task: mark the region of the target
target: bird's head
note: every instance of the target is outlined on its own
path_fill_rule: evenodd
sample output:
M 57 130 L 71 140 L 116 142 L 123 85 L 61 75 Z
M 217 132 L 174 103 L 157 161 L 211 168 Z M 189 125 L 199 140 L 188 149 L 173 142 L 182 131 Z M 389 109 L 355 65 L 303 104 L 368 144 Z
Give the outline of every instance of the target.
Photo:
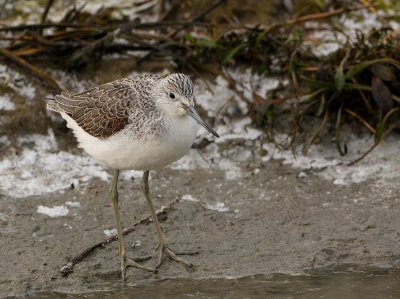
M 194 119 L 216 137 L 220 136 L 210 127 L 204 122 L 194 108 L 194 94 L 193 96 L 194 87 L 193 83 L 189 77 L 180 73 L 174 73 L 160 80 L 153 90 L 153 95 L 158 106 L 162 110 L 171 117 L 185 117 L 189 116 Z

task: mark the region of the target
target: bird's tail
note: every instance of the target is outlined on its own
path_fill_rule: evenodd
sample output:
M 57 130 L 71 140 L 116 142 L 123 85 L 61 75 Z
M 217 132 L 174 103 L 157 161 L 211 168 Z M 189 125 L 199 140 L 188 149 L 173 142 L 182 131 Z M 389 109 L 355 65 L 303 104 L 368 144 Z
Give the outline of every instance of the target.
M 55 100 L 55 97 L 53 96 L 51 97 L 45 97 L 44 99 L 46 100 L 47 104 L 46 106 L 48 110 L 51 110 L 59 113 L 63 112 L 61 108 L 60 108 L 58 104 Z
M 47 101 L 47 109 L 60 113 L 65 112 L 63 113 L 71 114 L 73 111 L 77 106 L 77 100 L 73 98 L 73 96 L 68 93 L 64 92 L 61 92 L 63 93 L 54 96 L 45 98 Z

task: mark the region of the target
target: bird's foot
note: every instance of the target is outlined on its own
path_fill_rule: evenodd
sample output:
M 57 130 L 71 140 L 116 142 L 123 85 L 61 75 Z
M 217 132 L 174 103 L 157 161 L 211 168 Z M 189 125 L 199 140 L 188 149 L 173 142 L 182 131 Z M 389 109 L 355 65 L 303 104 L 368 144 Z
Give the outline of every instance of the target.
M 121 269 L 121 274 L 123 283 L 125 280 L 126 275 L 126 271 L 127 267 L 133 267 L 152 272 L 152 273 L 156 274 L 157 272 L 157 270 L 144 266 L 141 265 L 137 262 L 141 262 L 147 260 L 151 258 L 150 256 L 148 257 L 131 259 L 127 257 L 126 258 L 126 255 L 120 257 Z
M 177 256 L 180 255 L 193 255 L 198 254 L 198 251 L 189 251 L 175 252 L 169 248 L 166 244 L 160 244 L 158 248 L 159 252 L 157 266 L 156 264 L 156 269 L 158 269 L 161 265 L 162 264 L 164 255 L 168 256 L 175 261 L 183 264 L 187 266 L 187 267 L 191 267 L 194 265 L 193 264 Z

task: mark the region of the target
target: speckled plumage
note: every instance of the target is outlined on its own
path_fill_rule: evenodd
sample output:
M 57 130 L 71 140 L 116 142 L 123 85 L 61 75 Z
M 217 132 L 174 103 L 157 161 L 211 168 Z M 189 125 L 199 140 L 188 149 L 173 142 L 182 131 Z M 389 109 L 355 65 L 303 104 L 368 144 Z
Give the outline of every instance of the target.
M 165 123 L 166 119 L 160 115 L 160 111 L 156 109 L 154 99 L 151 95 L 153 87 L 163 79 L 155 75 L 143 75 L 141 76 L 128 77 L 98 86 L 84 92 L 73 95 L 65 93 L 55 96 L 53 104 L 51 103 L 50 109 L 60 112 L 64 112 L 74 120 L 86 132 L 95 137 L 106 139 L 122 129 L 129 124 L 136 138 L 140 139 L 151 134 L 165 133 Z
M 195 140 L 198 123 L 215 136 L 220 136 L 204 122 L 194 108 L 193 87 L 192 81 L 183 74 L 172 74 L 164 78 L 153 75 L 148 75 L 129 77 L 111 82 L 74 95 L 66 93 L 61 93 L 48 102 L 47 107 L 59 113 L 67 122 L 67 126 L 72 129 L 81 147 L 94 158 L 114 170 L 109 194 L 111 200 L 117 228 L 121 275 L 124 282 L 127 267 L 131 266 L 156 273 L 155 269 L 144 266 L 127 257 L 118 205 L 118 178 L 120 170 L 143 170 L 141 188 L 144 196 L 149 205 L 152 219 L 156 228 L 159 244 L 159 252 L 156 268 L 160 267 L 165 254 L 174 260 L 190 267 L 192 264 L 181 258 L 168 246 L 161 228 L 150 196 L 148 180 L 150 170 L 161 168 L 177 160 L 187 153 Z
M 125 169 L 146 170 L 160 168 L 180 158 L 189 150 L 194 140 L 197 127 L 197 123 L 185 113 L 181 115 L 174 110 L 179 109 L 173 99 L 169 98 L 170 93 L 177 94 L 189 106 L 193 106 L 193 83 L 185 74 L 173 74 L 164 78 L 154 75 L 133 76 L 114 81 L 77 94 L 61 93 L 48 103 L 48 108 L 57 112 L 65 119 L 77 138 L 80 146 L 94 158 L 114 169 Z
M 131 266 L 150 271 L 155 274 L 156 270 L 142 265 L 127 257 L 126 253 L 118 204 L 118 178 L 120 170 L 143 170 L 141 189 L 149 205 L 152 219 L 155 225 L 159 242 L 159 251 L 156 269 L 161 265 L 164 255 L 188 266 L 193 265 L 179 257 L 167 244 L 159 223 L 149 192 L 148 179 L 150 170 L 161 168 L 179 159 L 188 152 L 195 139 L 198 123 L 215 136 L 220 136 L 204 122 L 194 108 L 193 85 L 192 81 L 184 74 L 172 74 L 164 78 L 153 75 L 132 76 L 99 86 L 78 94 L 61 93 L 48 102 L 48 109 L 58 112 L 67 122 L 67 126 L 71 128 L 77 139 L 79 144 L 87 153 L 100 162 L 113 169 L 113 178 L 110 189 L 110 195 L 117 227 L 121 275 L 124 282 L 127 267 Z

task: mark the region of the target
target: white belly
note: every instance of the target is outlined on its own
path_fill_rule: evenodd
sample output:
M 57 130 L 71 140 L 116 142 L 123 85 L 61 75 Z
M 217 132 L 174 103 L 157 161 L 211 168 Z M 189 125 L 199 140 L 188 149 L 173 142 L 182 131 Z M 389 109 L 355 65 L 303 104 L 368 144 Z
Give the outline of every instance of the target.
M 125 170 L 146 170 L 159 169 L 179 159 L 188 152 L 195 139 L 198 126 L 195 120 L 188 116 L 185 116 L 177 120 L 173 120 L 167 134 L 162 139 L 148 138 L 142 140 L 133 140 L 130 134 L 121 131 L 105 140 L 102 140 L 87 133 L 77 125 L 73 119 L 64 113 L 61 115 L 67 122 L 67 126 L 72 129 L 81 147 L 90 155 L 98 161 L 107 166 L 114 169 Z

